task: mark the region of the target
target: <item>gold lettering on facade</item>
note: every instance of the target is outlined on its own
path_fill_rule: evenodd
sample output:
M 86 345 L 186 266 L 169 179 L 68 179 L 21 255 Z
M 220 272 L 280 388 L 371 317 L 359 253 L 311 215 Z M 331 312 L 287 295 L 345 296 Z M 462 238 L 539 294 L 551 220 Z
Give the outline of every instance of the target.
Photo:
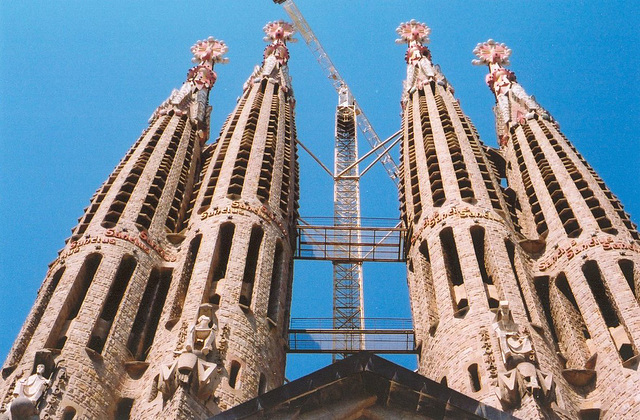
M 556 264 L 560 259 L 566 256 L 567 261 L 571 261 L 574 257 L 587 250 L 596 247 L 600 247 L 605 250 L 626 250 L 638 253 L 640 253 L 640 246 L 634 243 L 628 243 L 617 241 L 612 237 L 592 237 L 579 242 L 575 240 L 572 240 L 569 245 L 559 247 L 551 254 L 538 263 L 538 270 L 545 270 L 550 268 Z
M 248 212 L 256 215 L 264 220 L 275 224 L 285 236 L 289 236 L 287 230 L 283 224 L 273 212 L 267 206 L 252 206 L 245 202 L 236 201 L 231 203 L 231 206 L 223 207 L 217 207 L 210 210 L 206 211 L 201 214 L 201 221 L 211 217 L 223 214 L 235 214 L 242 215 Z
M 443 212 L 435 212 L 430 216 L 424 219 L 424 220 L 416 230 L 416 233 L 412 236 L 411 241 L 412 245 L 415 242 L 426 228 L 432 228 L 440 222 L 450 217 L 469 218 L 481 218 L 487 220 L 504 221 L 488 210 L 476 210 L 465 207 L 461 208 L 453 207 L 448 210 Z
M 113 229 L 109 229 L 105 231 L 104 236 L 84 237 L 77 241 L 71 242 L 69 249 L 63 251 L 52 264 L 51 268 L 55 267 L 59 262 L 80 251 L 80 249 L 86 245 L 95 244 L 104 244 L 115 245 L 118 239 L 130 242 L 147 254 L 149 254 L 152 249 L 167 262 L 175 262 L 178 258 L 169 254 L 161 247 L 159 243 L 151 239 L 145 230 L 138 235 L 130 234 L 126 232 Z

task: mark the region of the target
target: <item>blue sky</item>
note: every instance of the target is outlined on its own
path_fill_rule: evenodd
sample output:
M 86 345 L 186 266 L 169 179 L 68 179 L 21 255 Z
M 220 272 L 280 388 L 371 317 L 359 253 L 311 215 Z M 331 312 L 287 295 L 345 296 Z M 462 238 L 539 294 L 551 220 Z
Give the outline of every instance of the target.
M 266 22 L 287 17 L 284 11 L 269 0 L 221 1 L 134 1 L 91 2 L 73 1 L 2 1 L 0 5 L 0 217 L 4 221 L 0 251 L 0 359 L 4 359 L 35 298 L 47 269 L 91 197 L 143 130 L 151 113 L 184 79 L 191 64 L 189 48 L 197 40 L 211 35 L 228 43 L 230 64 L 217 66 L 218 81 L 212 92 L 212 139 L 216 137 L 227 114 L 231 112 L 244 82 L 261 58 L 264 46 L 262 28 Z M 431 1 L 301 0 L 297 3 L 382 139 L 399 129 L 401 83 L 405 73 L 404 47 L 394 43 L 397 24 L 414 18 L 431 26 L 431 53 L 457 91 L 462 107 L 478 128 L 485 143 L 496 146 L 492 112 L 493 98 L 483 79 L 487 69 L 471 66 L 473 46 L 492 37 L 513 49 L 512 66 L 521 85 L 559 120 L 561 128 L 608 184 L 637 223 L 640 216 L 639 180 L 640 162 L 638 139 L 640 87 L 640 21 L 637 2 L 537 1 Z M 290 71 L 296 96 L 298 137 L 330 167 L 333 159 L 333 121 L 337 96 L 302 40 L 291 46 Z M 365 315 L 409 317 L 405 272 L 401 264 L 365 264 Z M 331 267 L 329 263 L 295 263 L 293 317 L 327 317 L 331 315 Z M 332 180 L 301 150 L 301 216 L 330 216 L 332 212 Z M 362 215 L 398 218 L 397 193 L 380 166 L 362 179 Z M 307 357 L 291 357 L 287 376 L 292 379 L 330 363 L 329 356 Z M 411 358 L 401 361 L 411 367 Z

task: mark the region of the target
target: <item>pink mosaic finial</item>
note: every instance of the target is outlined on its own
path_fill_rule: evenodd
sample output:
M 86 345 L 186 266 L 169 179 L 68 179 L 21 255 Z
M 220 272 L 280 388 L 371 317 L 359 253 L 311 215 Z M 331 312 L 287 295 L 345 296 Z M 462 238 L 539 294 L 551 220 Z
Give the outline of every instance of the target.
M 267 23 L 263 29 L 266 35 L 267 35 L 264 40 L 272 43 L 265 48 L 264 55 L 265 61 L 269 56 L 274 56 L 277 62 L 281 65 L 283 65 L 287 63 L 289 59 L 289 52 L 285 42 L 294 42 L 297 40 L 292 37 L 296 31 L 293 25 L 289 23 L 281 20 Z
M 207 63 L 224 63 L 228 61 L 228 59 L 222 56 L 228 51 L 228 48 L 224 41 L 217 40 L 212 37 L 207 38 L 209 39 L 197 41 L 190 49 L 194 56 L 193 61 L 200 64 Z
M 265 41 L 280 42 L 295 42 L 296 40 L 292 37 L 296 31 L 293 24 L 292 24 L 282 20 L 267 23 L 263 29 L 266 35 Z
M 206 89 L 211 89 L 216 82 L 217 76 L 213 69 L 214 63 L 225 63 L 229 60 L 223 56 L 228 50 L 227 45 L 222 41 L 210 37 L 207 39 L 198 41 L 190 48 L 194 56 L 192 61 L 198 64 L 189 70 L 187 77 L 187 81 L 192 83 L 197 90 Z
M 429 36 L 431 29 L 425 24 L 412 19 L 411 21 L 401 23 L 396 30 L 396 31 L 401 38 L 395 41 L 401 43 L 409 43 L 413 42 L 422 43 L 429 43 Z
M 193 84 L 199 90 L 204 88 L 211 89 L 217 80 L 217 76 L 215 72 L 207 65 L 199 65 L 190 69 L 187 76 L 187 80 Z
M 479 58 L 472 61 L 473 65 L 488 65 L 492 64 L 505 65 L 510 65 L 509 60 L 512 50 L 502 43 L 498 43 L 491 39 L 483 43 L 480 43 L 474 48 L 473 53 Z

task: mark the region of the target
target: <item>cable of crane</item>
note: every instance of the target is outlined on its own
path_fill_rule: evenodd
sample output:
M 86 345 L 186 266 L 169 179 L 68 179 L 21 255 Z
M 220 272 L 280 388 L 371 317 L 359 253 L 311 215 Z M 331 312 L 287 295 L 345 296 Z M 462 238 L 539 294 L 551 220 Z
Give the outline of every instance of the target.
M 341 88 L 346 89 L 351 97 L 354 97 L 348 86 L 329 57 L 293 0 L 273 0 L 274 3 L 281 4 L 291 19 L 314 56 L 327 76 L 332 82 L 333 87 L 340 93 Z M 356 123 L 371 147 L 375 149 L 379 159 L 384 168 L 393 182 L 398 186 L 398 176 L 399 170 L 394 160 L 389 154 L 389 148 L 382 151 L 378 147 L 381 141 L 362 109 L 354 98 L 353 102 L 356 112 Z

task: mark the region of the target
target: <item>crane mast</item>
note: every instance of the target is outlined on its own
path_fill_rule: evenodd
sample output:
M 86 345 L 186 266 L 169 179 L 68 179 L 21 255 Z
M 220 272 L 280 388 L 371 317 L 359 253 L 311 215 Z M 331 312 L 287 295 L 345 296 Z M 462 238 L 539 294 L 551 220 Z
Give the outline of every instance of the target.
M 339 97 L 335 123 L 334 184 L 334 240 L 336 254 L 333 263 L 333 350 L 346 350 L 342 353 L 333 351 L 333 361 L 350 353 L 365 349 L 365 343 L 362 334 L 340 333 L 346 330 L 364 330 L 363 282 L 362 259 L 353 257 L 353 244 L 360 244 L 360 194 L 359 185 L 360 177 L 357 138 L 358 127 L 373 150 L 367 154 L 375 153 L 393 182 L 397 185 L 398 168 L 385 147 L 387 141 L 381 142 L 373 127 L 353 96 L 347 84 L 340 75 L 337 69 L 311 29 L 300 11 L 292 0 L 273 0 L 282 5 L 319 64 L 323 72 L 331 82 Z

